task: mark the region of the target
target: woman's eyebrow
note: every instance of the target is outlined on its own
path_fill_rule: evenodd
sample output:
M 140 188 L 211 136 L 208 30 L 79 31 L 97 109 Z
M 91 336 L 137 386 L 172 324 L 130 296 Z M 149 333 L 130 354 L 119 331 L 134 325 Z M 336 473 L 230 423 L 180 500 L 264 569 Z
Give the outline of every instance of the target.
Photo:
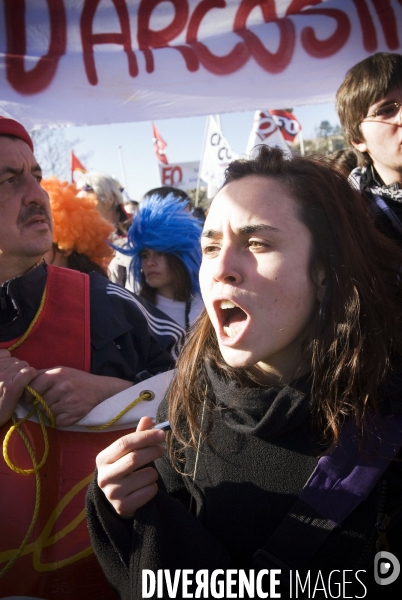
M 256 224 L 254 225 L 249 225 L 242 227 L 238 228 L 235 232 L 238 234 L 247 234 L 252 233 L 263 230 L 268 230 L 272 232 L 277 232 L 281 231 L 277 228 L 266 224 Z
M 222 237 L 222 232 L 215 230 L 209 229 L 211 230 L 206 230 L 202 232 L 201 237 L 202 238 L 206 238 L 210 239 L 213 238 L 217 238 Z
M 265 224 L 256 224 L 254 225 L 247 225 L 236 229 L 235 232 L 236 235 L 244 235 L 252 233 L 263 230 L 268 230 L 271 232 L 281 232 L 278 228 Z M 214 239 L 222 237 L 222 232 L 220 231 L 209 229 L 211 230 L 206 230 L 201 234 L 201 238 L 207 238 L 209 239 L 214 238 Z

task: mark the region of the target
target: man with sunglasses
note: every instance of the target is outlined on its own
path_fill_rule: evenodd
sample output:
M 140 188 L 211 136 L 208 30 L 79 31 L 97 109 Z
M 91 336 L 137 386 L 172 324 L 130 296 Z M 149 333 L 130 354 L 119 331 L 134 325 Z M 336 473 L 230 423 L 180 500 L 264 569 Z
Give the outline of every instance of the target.
M 359 159 L 359 167 L 352 172 L 351 178 L 369 200 L 371 210 L 376 219 L 377 226 L 390 237 L 402 244 L 402 55 L 389 53 L 377 53 L 358 63 L 349 70 L 337 93 L 337 109 L 341 124 L 350 144 L 356 149 Z

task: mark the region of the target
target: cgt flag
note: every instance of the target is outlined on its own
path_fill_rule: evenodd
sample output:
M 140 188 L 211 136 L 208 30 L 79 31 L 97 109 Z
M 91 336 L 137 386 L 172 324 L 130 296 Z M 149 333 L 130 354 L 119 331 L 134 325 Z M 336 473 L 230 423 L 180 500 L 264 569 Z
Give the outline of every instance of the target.
M 200 169 L 200 178 L 208 184 L 208 198 L 212 198 L 217 192 L 224 182 L 224 174 L 227 164 L 238 157 L 231 149 L 229 143 L 223 135 L 220 125 L 213 116 L 209 116 L 208 119 L 204 146 Z
M 294 115 L 294 114 L 288 111 L 282 110 L 270 110 L 269 112 L 273 117 L 283 137 L 287 142 L 294 143 L 296 136 L 301 132 L 302 126 Z
M 286 155 L 290 153 L 288 145 L 283 136 L 276 120 L 272 113 L 274 111 L 264 110 L 257 110 L 255 113 L 253 125 L 250 134 L 247 147 L 246 154 L 250 156 L 254 147 L 263 144 L 273 147 L 277 147 L 283 150 Z
M 168 159 L 165 152 L 165 149 L 167 145 L 161 136 L 159 132 L 153 122 L 152 123 L 153 133 L 153 137 L 154 151 L 157 158 L 160 163 L 167 165 L 168 163 Z

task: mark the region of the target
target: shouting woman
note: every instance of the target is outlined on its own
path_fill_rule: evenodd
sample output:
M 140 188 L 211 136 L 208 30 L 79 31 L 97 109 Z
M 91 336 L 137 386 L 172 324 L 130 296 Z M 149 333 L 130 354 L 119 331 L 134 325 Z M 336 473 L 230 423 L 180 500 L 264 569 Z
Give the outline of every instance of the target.
M 336 590 L 343 590 L 344 597 L 364 597 L 371 585 L 377 586 L 371 573 L 377 549 L 401 557 L 402 465 L 395 459 L 402 441 L 401 362 L 401 251 L 375 229 L 363 201 L 342 175 L 314 158 L 284 158 L 280 150 L 262 147 L 255 159 L 234 161 L 227 169 L 225 183 L 213 201 L 202 232 L 201 290 L 207 311 L 197 322 L 180 356 L 175 379 L 159 411 L 159 421 L 170 420 L 171 432 L 166 433 L 144 417 L 136 431 L 103 451 L 97 458 L 97 476 L 88 493 L 88 517 L 94 548 L 108 578 L 122 598 L 161 597 L 259 597 L 301 597 L 301 586 L 309 597 L 335 597 Z

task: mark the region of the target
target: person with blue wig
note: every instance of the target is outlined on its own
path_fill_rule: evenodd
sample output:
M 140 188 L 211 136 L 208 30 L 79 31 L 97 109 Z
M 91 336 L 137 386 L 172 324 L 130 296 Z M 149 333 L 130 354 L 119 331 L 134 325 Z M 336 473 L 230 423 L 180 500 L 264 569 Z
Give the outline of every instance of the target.
M 187 329 L 201 312 L 204 306 L 200 293 L 198 277 L 201 260 L 200 239 L 202 228 L 200 222 L 187 211 L 185 205 L 173 193 L 164 198 L 154 194 L 142 202 L 129 229 L 126 247 L 116 247 L 117 251 L 131 257 L 129 269 L 136 293 L 155 305 L 178 323 Z

